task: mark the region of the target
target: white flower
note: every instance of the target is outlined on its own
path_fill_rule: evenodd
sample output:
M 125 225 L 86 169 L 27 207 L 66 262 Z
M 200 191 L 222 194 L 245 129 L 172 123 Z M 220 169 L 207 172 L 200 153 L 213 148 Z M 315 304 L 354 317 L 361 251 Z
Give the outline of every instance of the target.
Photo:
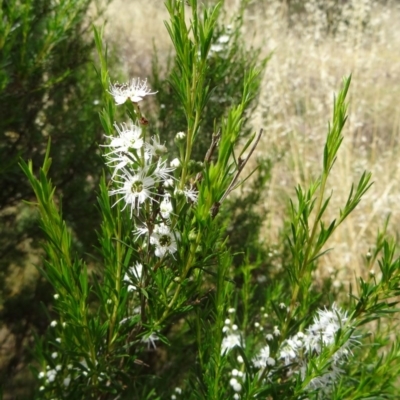
M 179 159 L 177 158 L 173 159 L 170 163 L 171 167 L 176 168 L 178 168 L 180 165 L 181 164 Z
M 239 334 L 233 333 L 231 333 L 224 337 L 221 346 L 221 354 L 227 353 L 233 348 L 237 346 L 241 347 L 241 338 Z
M 107 145 L 102 145 L 105 147 L 109 147 L 112 149 L 111 153 L 122 152 L 129 152 L 131 148 L 137 150 L 143 147 L 144 142 L 142 138 L 142 129 L 131 120 L 127 123 L 122 123 L 119 127 L 117 123 L 113 123 L 118 135 L 117 137 L 109 136 L 105 136 L 112 141 Z
M 338 380 L 344 371 L 340 368 L 334 364 L 331 364 L 328 371 L 322 375 L 312 379 L 305 389 L 310 391 L 318 389 L 325 395 L 324 398 L 328 398 L 334 385 Z M 305 377 L 307 366 L 303 365 L 300 373 L 303 378 Z
M 210 53 L 217 52 L 217 53 L 222 51 L 224 48 L 223 44 L 212 44 L 210 47 Z
M 151 156 L 155 156 L 158 157 L 164 154 L 168 151 L 165 145 L 166 144 L 161 144 L 159 139 L 156 135 L 151 138 L 151 143 L 147 143 L 145 144 L 146 148 L 146 150 Z
M 48 371 L 46 375 L 47 375 L 47 378 L 48 382 L 52 383 L 56 379 L 57 371 L 53 369 L 52 369 Z
M 155 255 L 160 258 L 164 257 L 167 253 L 174 254 L 177 250 L 177 239 L 179 240 L 180 236 L 178 232 L 171 231 L 168 226 L 163 223 L 156 225 L 150 237 L 150 243 L 155 245 Z
M 226 35 L 221 35 L 217 40 L 217 42 L 221 44 L 225 44 L 225 43 L 229 42 L 230 38 L 230 36 L 225 34 Z
M 125 273 L 123 281 L 127 283 L 128 283 L 128 292 L 131 292 L 136 290 L 136 286 L 131 284 L 132 283 L 136 283 L 132 281 L 131 277 L 134 277 L 136 282 L 140 281 L 142 274 L 143 266 L 141 263 L 137 262 L 136 261 L 135 265 L 129 268 L 128 273 Z
M 182 394 L 182 389 L 180 387 L 176 387 L 175 390 L 176 393 L 181 394 Z
M 54 294 L 53 296 L 55 300 L 59 299 L 59 294 Z
M 122 84 L 116 83 L 114 85 L 110 84 L 110 88 L 109 92 L 114 98 L 117 105 L 124 104 L 129 98 L 134 104 L 142 101 L 145 96 L 154 94 L 157 92 L 152 92 L 147 86 L 147 80 L 140 80 L 139 78 L 135 79 L 134 77 L 130 82 Z
M 53 320 L 50 324 L 51 327 L 56 327 L 57 325 L 57 321 L 55 320 Z
M 304 346 L 307 352 L 312 352 L 321 353 L 324 347 L 334 344 L 336 336 L 339 330 L 344 328 L 344 327 L 348 322 L 348 317 L 346 312 L 344 312 L 333 303 L 332 310 L 318 310 L 317 314 L 314 318 L 313 324 L 307 329 L 307 333 L 304 337 Z M 349 352 L 348 348 L 357 341 L 355 336 L 350 336 L 349 340 L 334 354 L 334 360 L 338 360 L 343 356 L 347 356 Z
M 275 365 L 275 361 L 274 359 L 270 357 L 270 350 L 268 345 L 265 345 L 260 351 L 257 355 L 257 356 L 253 358 L 253 363 L 255 367 L 260 368 L 265 368 L 268 364 L 269 366 L 273 366 Z
M 41 379 L 45 377 L 45 373 L 44 372 L 40 372 L 38 375 L 38 378 Z
M 291 339 L 287 339 L 289 340 L 284 341 L 282 345 L 280 350 L 280 354 L 279 358 L 284 359 L 285 366 L 291 364 L 294 359 L 296 359 L 298 350 L 299 350 L 299 346 L 297 346 L 297 343 Z
M 159 340 L 159 339 L 158 335 L 154 332 L 150 333 L 152 334 L 148 334 L 140 340 L 140 341 L 148 344 L 148 347 L 149 349 L 151 345 L 155 350 L 156 348 L 155 342 Z
M 241 391 L 242 387 L 240 383 L 238 382 L 236 378 L 231 378 L 229 383 L 232 387 L 234 391 L 239 392 Z
M 185 188 L 185 189 L 183 192 L 188 202 L 190 200 L 191 202 L 196 203 L 198 199 L 198 191 L 192 188 L 188 189 L 189 188 Z
M 144 226 L 140 227 L 137 227 L 133 232 L 133 233 L 135 237 L 135 242 L 141 236 L 148 234 L 148 228 Z
M 267 334 L 266 337 L 267 342 L 268 341 L 272 341 L 274 338 L 272 334 Z
M 174 182 L 172 178 L 168 178 L 170 179 L 166 179 L 163 183 L 163 186 L 166 188 L 172 188 L 174 184 Z
M 140 207 L 147 199 L 154 200 L 155 192 L 154 185 L 158 183 L 158 179 L 154 174 L 150 175 L 148 173 L 148 168 L 143 168 L 133 172 L 132 172 L 124 168 L 122 170 L 122 175 L 116 175 L 122 179 L 122 181 L 113 180 L 117 183 L 121 184 L 121 187 L 110 191 L 109 195 L 121 194 L 122 196 L 114 205 L 123 199 L 125 202 L 124 210 L 127 206 L 131 207 L 131 216 L 135 208 L 139 211 Z
M 164 160 L 158 159 L 156 167 L 154 171 L 154 175 L 164 182 L 164 186 L 166 181 L 173 178 L 170 173 L 174 170 L 174 168 L 166 166 L 166 160 L 162 161 Z
M 58 353 L 57 352 L 53 352 L 51 355 L 52 358 L 54 359 L 58 357 Z
M 274 326 L 273 335 L 276 336 L 280 336 L 280 331 L 278 327 L 276 326 Z
M 168 219 L 173 210 L 173 208 L 169 196 L 165 196 L 161 203 L 160 204 L 160 212 L 162 216 L 164 219 Z
M 178 132 L 175 137 L 176 140 L 181 140 L 185 139 L 186 135 L 186 133 L 184 132 Z
M 241 365 L 244 361 L 244 360 L 242 356 L 240 354 L 237 358 L 237 360 Z

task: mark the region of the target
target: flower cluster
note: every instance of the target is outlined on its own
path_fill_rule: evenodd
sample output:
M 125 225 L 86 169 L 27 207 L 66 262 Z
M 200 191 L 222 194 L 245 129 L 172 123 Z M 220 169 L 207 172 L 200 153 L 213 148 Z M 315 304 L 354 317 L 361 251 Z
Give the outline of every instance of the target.
M 238 327 L 236 324 L 232 324 L 230 319 L 226 319 L 225 321 L 225 325 L 223 328 L 223 333 L 225 333 L 225 337 L 223 339 L 221 346 L 221 354 L 226 354 L 232 349 L 237 346 L 240 347 L 244 347 L 244 344 L 242 344 L 242 339 L 241 335 L 238 331 Z
M 154 94 L 156 93 L 151 91 L 147 86 L 147 80 L 141 80 L 138 78 L 136 79 L 132 79 L 130 82 L 121 84 L 117 83 L 110 85 L 110 93 L 114 98 L 117 105 L 125 103 L 128 99 L 135 103 L 142 101 L 144 97 L 148 95 Z
M 106 136 L 108 143 L 102 146 L 108 149 L 105 155 L 106 163 L 112 171 L 113 188 L 109 191 L 109 195 L 117 197 L 114 205 L 120 202 L 123 204 L 122 210 L 129 209 L 131 217 L 135 216 L 135 221 L 139 222 L 135 229 L 136 239 L 143 235 L 147 237 L 146 242 L 153 246 L 155 256 L 161 258 L 177 252 L 181 234 L 176 229 L 171 218 L 174 212 L 172 197 L 183 195 L 189 203 L 197 202 L 197 191 L 191 187 L 182 189 L 176 188 L 173 172 L 180 167 L 180 161 L 176 159 L 169 163 L 166 158 L 167 148 L 156 135 L 146 139 L 146 124 L 142 124 L 143 118 L 137 104 L 146 96 L 154 93 L 147 86 L 147 80 L 134 79 L 127 83 L 110 85 L 110 93 L 114 98 L 117 105 L 130 101 L 134 104 L 137 122 L 131 120 L 121 124 L 114 123 L 116 136 Z M 124 280 L 128 285 L 128 291 L 134 291 L 140 278 L 142 267 L 141 263 L 130 269 L 130 273 L 124 276 Z M 179 133 L 180 141 L 185 139 L 184 133 Z
M 349 329 L 351 333 L 348 339 L 333 353 L 330 364 L 323 375 L 313 378 L 307 387 L 309 390 L 319 389 L 328 394 L 334 384 L 343 372 L 340 366 L 351 353 L 351 347 L 358 343 L 356 337 L 352 332 L 352 327 L 348 326 L 349 320 L 348 315 L 334 304 L 331 310 L 324 309 L 318 311 L 312 323 L 306 330 L 306 332 L 299 332 L 282 343 L 279 353 L 279 357 L 286 366 L 290 366 L 289 373 L 299 373 L 303 379 L 307 371 L 308 360 L 312 357 L 321 355 L 325 348 L 335 345 L 336 338 L 339 331 L 345 328 Z

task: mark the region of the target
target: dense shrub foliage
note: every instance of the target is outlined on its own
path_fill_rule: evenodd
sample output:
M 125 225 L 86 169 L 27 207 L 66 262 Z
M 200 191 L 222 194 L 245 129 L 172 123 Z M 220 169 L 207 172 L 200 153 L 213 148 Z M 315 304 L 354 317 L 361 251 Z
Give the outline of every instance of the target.
M 99 223 L 99 218 L 94 208 L 84 206 L 95 202 L 94 188 L 98 183 L 102 161 L 97 145 L 102 133 L 98 116 L 101 87 L 97 80 L 92 60 L 94 43 L 87 11 L 91 0 L 72 0 L 64 1 L 44 0 L 26 1 L 9 0 L 1 2 L 0 13 L 0 188 L 0 291 L 4 354 L 0 364 L 1 381 L 8 387 L 13 385 L 30 356 L 25 350 L 32 345 L 32 327 L 42 335 L 46 326 L 41 302 L 47 304 L 52 301 L 49 285 L 31 269 L 32 263 L 41 264 L 38 252 L 38 239 L 42 234 L 38 227 L 37 214 L 21 202 L 30 199 L 32 191 L 18 164 L 20 157 L 32 160 L 37 168 L 45 154 L 48 137 L 52 138 L 52 150 L 53 160 L 52 178 L 58 189 L 58 200 L 63 203 L 63 213 L 74 233 L 74 244 L 77 249 L 82 249 L 93 242 L 95 228 Z M 27 376 L 20 375 L 23 387 Z

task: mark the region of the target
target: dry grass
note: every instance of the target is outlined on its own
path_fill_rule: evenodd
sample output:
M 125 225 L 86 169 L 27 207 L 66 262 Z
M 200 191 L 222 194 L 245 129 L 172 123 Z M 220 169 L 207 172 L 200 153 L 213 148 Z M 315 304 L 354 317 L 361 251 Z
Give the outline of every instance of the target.
M 348 281 L 352 276 L 367 273 L 364 259 L 387 215 L 391 213 L 390 231 L 395 232 L 400 225 L 400 140 L 400 31 L 394 27 L 400 26 L 400 9 L 397 2 L 379 3 L 372 0 L 349 0 L 340 20 L 335 22 L 339 32 L 334 36 L 324 35 L 327 28 L 325 14 L 315 6 L 322 3 L 326 9 L 334 1 L 308 0 L 308 12 L 301 18 L 289 18 L 284 1 L 259 1 L 251 5 L 247 14 L 244 32 L 250 44 L 262 47 L 264 55 L 274 51 L 264 79 L 260 104 L 254 119 L 254 128 L 265 127 L 266 134 L 260 152 L 281 152 L 282 156 L 274 168 L 270 190 L 266 198 L 270 211 L 265 220 L 265 240 L 275 242 L 284 221 L 288 196 L 293 196 L 295 184 L 307 182 L 318 174 L 321 164 L 323 143 L 332 109 L 333 95 L 338 90 L 343 76 L 352 73 L 350 116 L 345 132 L 345 138 L 330 181 L 330 188 L 333 192 L 330 217 L 336 217 L 340 206 L 345 203 L 351 184 L 357 180 L 364 169 L 372 171 L 375 183 L 355 212 L 336 233 L 329 246 L 335 249 L 322 260 L 321 273 L 340 270 L 340 281 Z M 123 0 L 114 0 L 108 11 L 109 21 L 106 31 L 107 40 L 120 44 L 121 65 L 128 76 L 145 76 L 150 69 L 153 40 L 160 51 L 162 59 L 167 55 L 171 47 L 163 22 L 168 16 L 160 0 L 136 0 L 128 5 Z M 240 0 L 226 0 L 227 14 L 233 14 Z M 350 21 L 347 25 L 341 22 Z

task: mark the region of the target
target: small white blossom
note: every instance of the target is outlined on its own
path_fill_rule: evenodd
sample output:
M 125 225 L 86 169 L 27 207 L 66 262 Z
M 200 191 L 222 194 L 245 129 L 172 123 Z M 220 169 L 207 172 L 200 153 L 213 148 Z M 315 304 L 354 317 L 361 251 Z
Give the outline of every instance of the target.
M 198 197 L 198 191 L 192 188 L 185 188 L 183 192 L 187 200 L 189 200 L 194 203 L 197 203 Z
M 38 378 L 41 379 L 45 377 L 45 373 L 44 372 L 40 372 L 38 375 Z
M 139 78 L 135 79 L 134 77 L 130 82 L 121 84 L 115 83 L 114 85 L 110 84 L 110 88 L 109 92 L 114 98 L 117 105 L 124 104 L 129 98 L 134 104 L 142 101 L 145 96 L 154 94 L 157 92 L 151 92 L 151 89 L 147 87 L 147 80 L 140 80 Z
M 142 136 L 142 129 L 136 124 L 134 124 L 132 120 L 129 120 L 129 123 L 121 123 L 119 127 L 117 123 L 113 123 L 118 135 L 117 137 L 111 136 L 105 136 L 112 141 L 107 145 L 102 146 L 111 148 L 111 153 L 122 152 L 128 152 L 132 149 L 138 150 L 143 147 L 144 142 Z
M 50 324 L 51 327 L 56 327 L 58 322 L 55 320 L 53 320 Z
M 67 387 L 68 387 L 71 381 L 71 377 L 68 375 L 63 381 L 64 386 Z
M 142 274 L 143 266 L 140 262 L 136 262 L 134 266 L 130 267 L 127 273 L 125 273 L 123 281 L 128 284 L 128 292 L 131 292 L 136 290 L 136 285 L 133 284 L 138 281 L 140 281 Z M 136 278 L 134 283 L 131 278 L 132 277 Z
M 224 51 L 224 46 L 223 44 L 215 43 L 217 44 L 212 44 L 210 47 L 210 54 L 214 53 L 212 52 L 218 53 L 222 51 L 223 49 Z
M 267 342 L 268 341 L 272 341 L 274 338 L 272 334 L 267 334 L 266 337 Z
M 280 336 L 280 331 L 278 327 L 276 326 L 274 326 L 273 335 L 276 336 Z
M 53 369 L 50 370 L 46 373 L 48 382 L 51 383 L 55 381 L 57 373 L 57 371 Z
M 167 254 L 174 254 L 177 250 L 177 242 L 180 238 L 179 233 L 171 230 L 168 226 L 163 223 L 156 225 L 150 237 L 150 243 L 155 246 L 155 253 L 156 257 L 162 258 Z
M 58 353 L 57 352 L 53 352 L 51 355 L 52 358 L 54 359 L 58 357 Z
M 159 157 L 160 156 L 164 154 L 168 151 L 164 143 L 162 145 L 158 137 L 159 136 L 153 136 L 151 139 L 151 143 L 146 143 L 146 149 L 151 156 Z
M 241 347 L 241 338 L 239 334 L 235 334 L 231 333 L 226 336 L 223 339 L 221 346 L 221 354 L 227 353 L 233 348 L 237 346 Z
M 165 182 L 169 179 L 173 179 L 172 175 L 171 177 L 171 173 L 174 169 L 174 168 L 166 166 L 166 160 L 162 161 L 164 160 L 159 159 L 157 163 L 156 167 L 154 171 L 154 175 L 161 181 Z
M 237 358 L 237 360 L 241 365 L 244 361 L 244 360 L 242 356 L 240 354 Z
M 155 349 L 156 349 L 156 345 L 155 342 L 159 340 L 159 339 L 158 335 L 154 332 L 150 333 L 152 334 L 146 336 L 141 339 L 141 342 L 147 343 L 149 349 L 151 346 Z
M 229 308 L 228 311 L 228 313 L 233 314 L 231 313 L 235 313 L 236 309 L 235 311 L 235 308 Z
M 168 219 L 173 210 L 172 204 L 169 196 L 165 196 L 161 203 L 160 204 L 160 212 L 162 216 L 164 219 Z
M 55 300 L 59 299 L 59 294 L 54 294 L 54 296 L 53 296 Z
M 170 163 L 171 167 L 176 168 L 178 168 L 181 164 L 180 160 L 177 158 L 173 159 Z
M 182 394 L 182 389 L 180 387 L 176 387 L 175 390 L 176 393 L 181 394 Z
M 186 136 L 185 132 L 178 132 L 175 137 L 178 140 L 183 140 Z
M 163 182 L 164 187 L 169 188 L 173 187 L 174 183 L 173 179 L 171 178 L 167 179 Z
M 238 382 L 236 378 L 231 378 L 229 382 L 232 387 L 234 391 L 239 392 L 241 391 L 242 387 L 240 383 Z
M 154 186 L 158 182 L 158 178 L 153 174 L 149 174 L 148 168 L 143 168 L 136 171 L 132 172 L 122 167 L 122 175 L 116 175 L 122 179 L 121 181 L 114 179 L 115 182 L 121 185 L 119 188 L 109 191 L 109 195 L 122 194 L 120 198 L 114 205 L 120 201 L 125 200 L 124 210 L 128 206 L 130 206 L 132 216 L 133 210 L 137 209 L 139 211 L 141 205 L 148 199 L 153 200 L 156 194 Z
M 286 365 L 287 365 L 291 364 L 294 359 L 296 359 L 299 348 L 296 343 L 292 339 L 288 339 L 283 343 L 281 348 L 280 350 L 280 354 L 279 358 L 283 359 L 285 364 Z
M 273 366 L 275 365 L 275 361 L 274 359 L 270 357 L 270 350 L 268 345 L 265 345 L 260 351 L 252 360 L 255 367 L 260 368 L 264 368 L 268 365 L 269 366 Z
M 228 43 L 230 39 L 230 36 L 225 34 L 226 35 L 221 35 L 217 40 L 218 43 L 223 44 Z

